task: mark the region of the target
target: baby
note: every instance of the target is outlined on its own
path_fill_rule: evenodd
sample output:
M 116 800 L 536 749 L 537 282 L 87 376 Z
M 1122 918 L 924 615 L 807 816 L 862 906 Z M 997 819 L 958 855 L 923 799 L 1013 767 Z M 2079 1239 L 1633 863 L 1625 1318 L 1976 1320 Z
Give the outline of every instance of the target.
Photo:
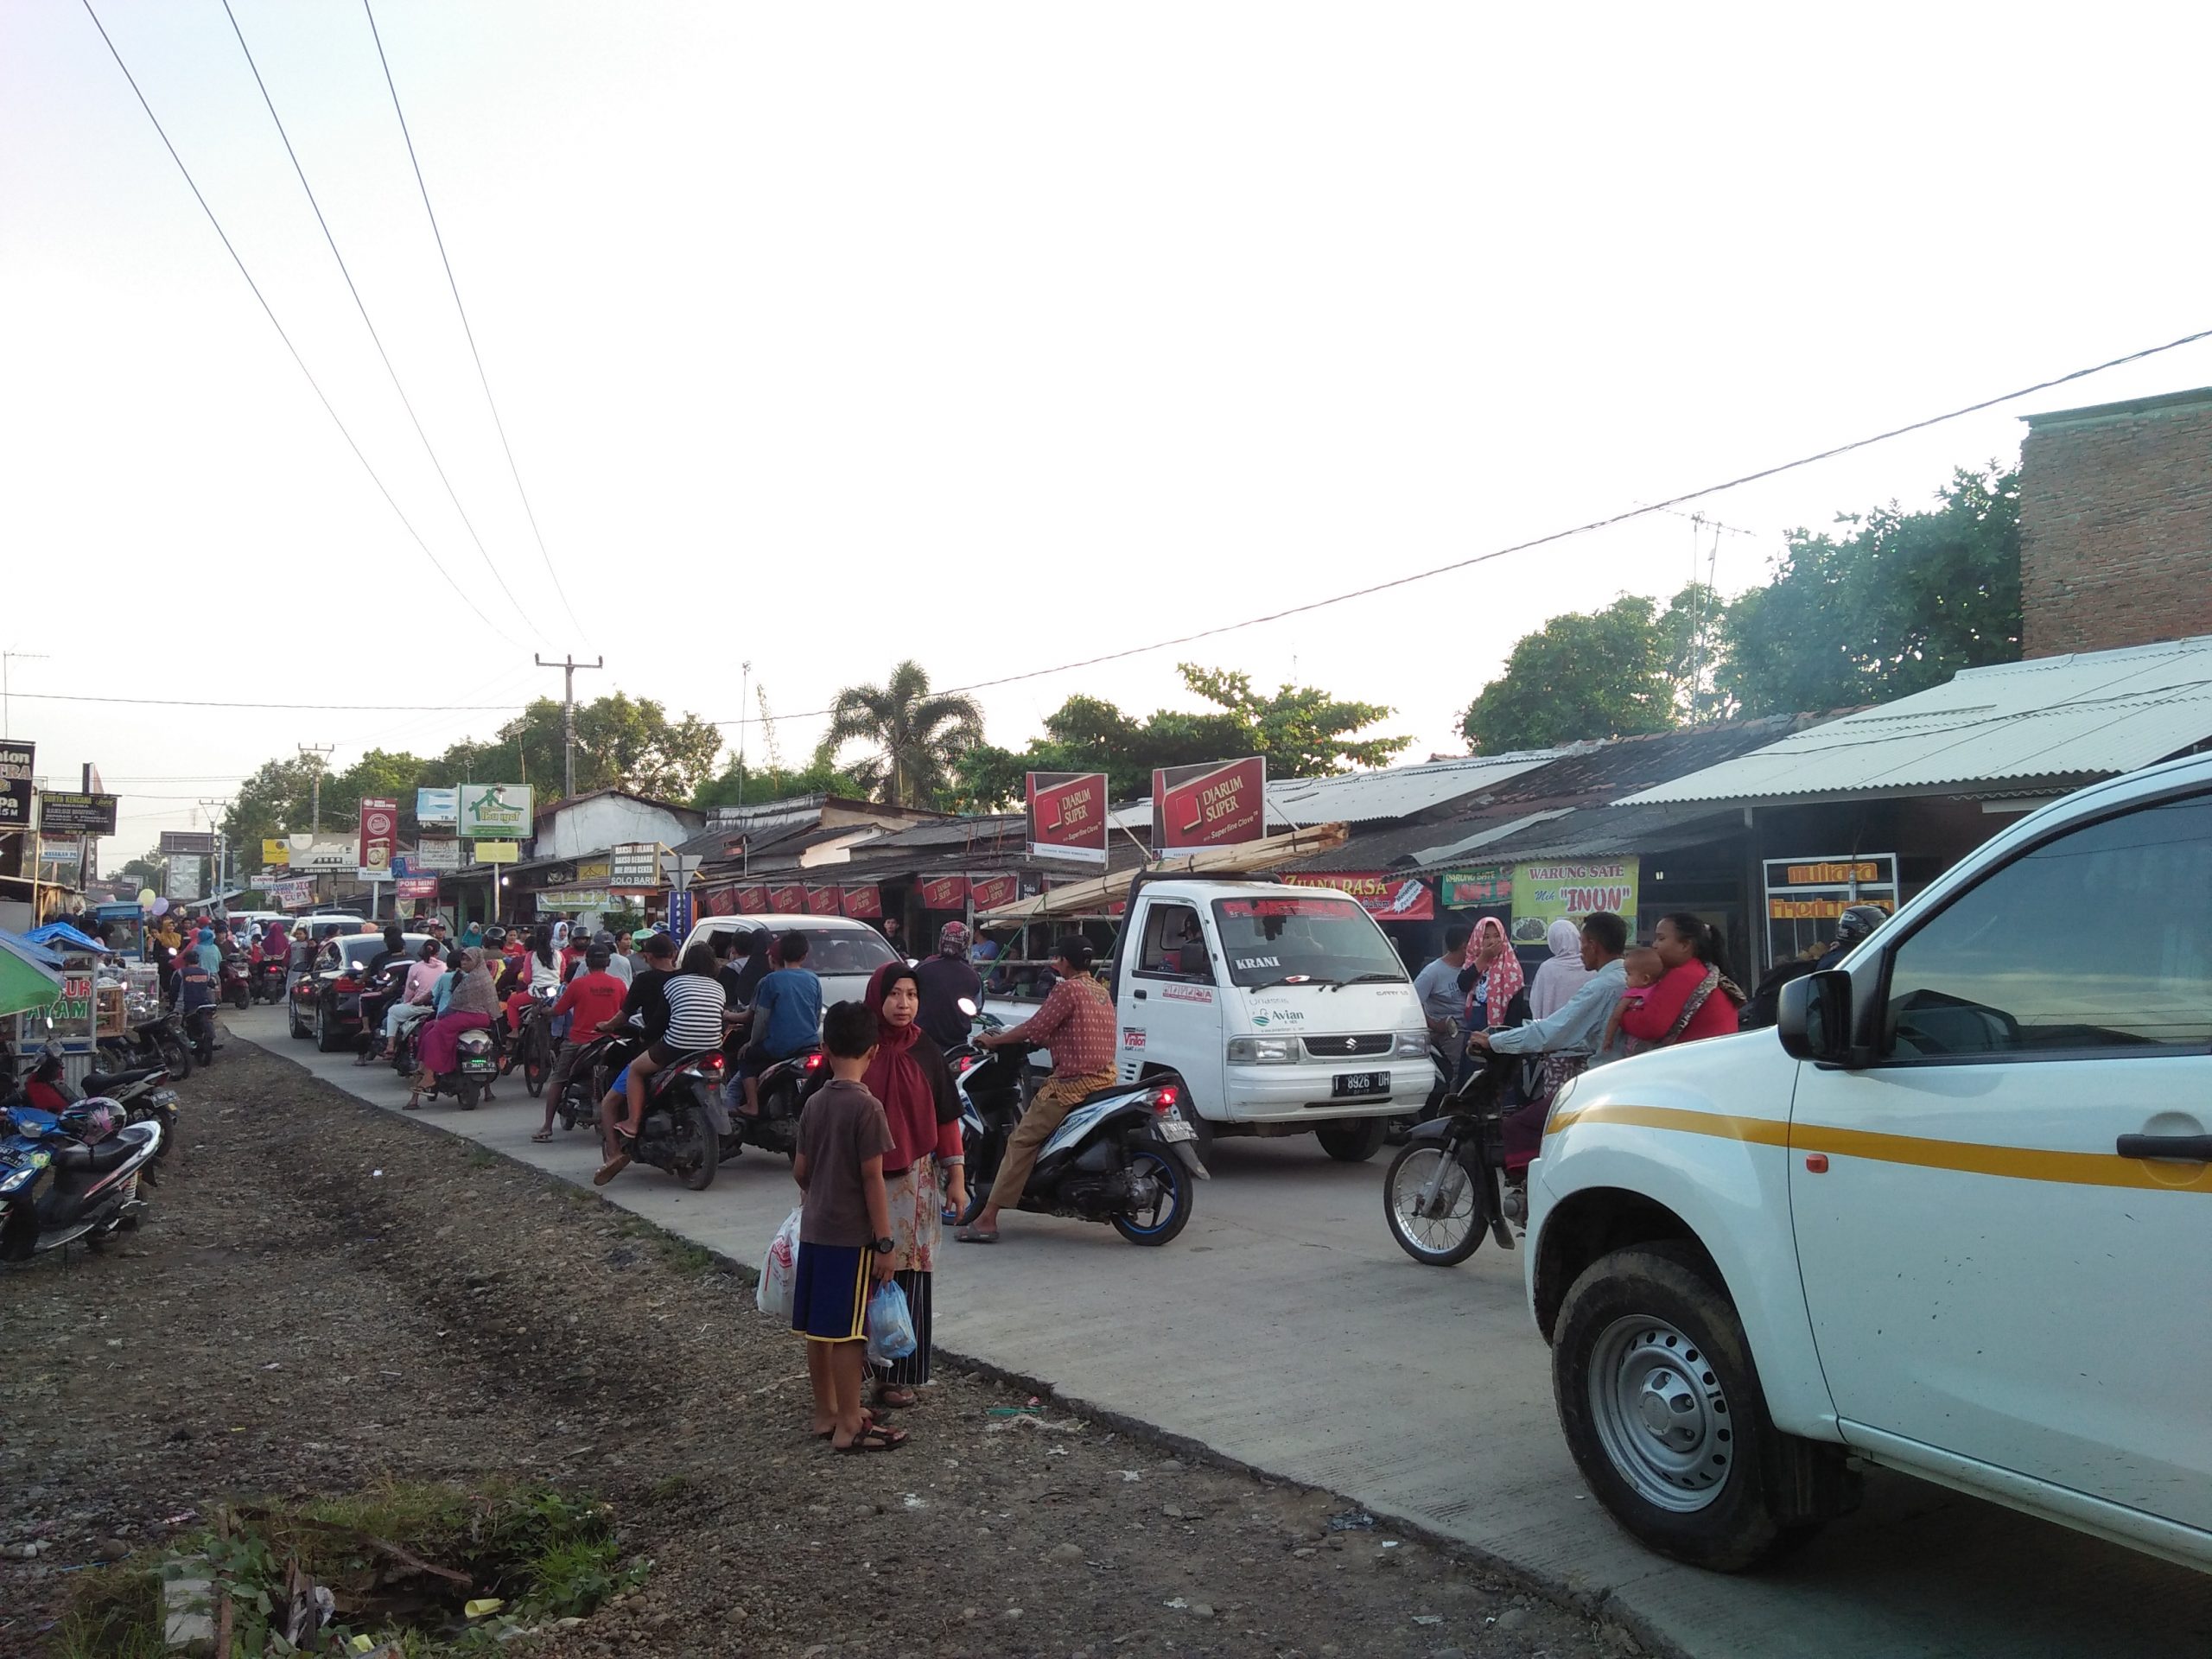
M 1646 992 L 1664 973 L 1664 965 L 1655 949 L 1646 946 L 1631 946 L 1623 957 L 1627 988 L 1609 1016 L 1599 1053 L 1611 1054 L 1618 1041 L 1623 1054 L 1641 1052 L 1649 1045 L 1620 1038 L 1621 1008 L 1631 1001 L 1641 1003 Z

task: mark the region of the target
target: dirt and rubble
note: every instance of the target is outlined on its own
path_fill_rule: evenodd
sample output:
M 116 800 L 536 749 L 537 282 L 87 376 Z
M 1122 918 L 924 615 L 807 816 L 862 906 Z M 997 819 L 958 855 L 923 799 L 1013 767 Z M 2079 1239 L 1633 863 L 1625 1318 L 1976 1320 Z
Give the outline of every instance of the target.
M 1353 1512 L 1342 1498 L 1247 1474 L 943 1364 L 919 1406 L 895 1415 L 912 1438 L 895 1452 L 838 1457 L 809 1438 L 803 1346 L 756 1312 L 746 1276 L 585 1193 L 458 1140 L 363 1104 L 238 1041 L 184 1085 L 181 1133 L 143 1227 L 106 1248 L 1 1270 L 0 1656 L 54 1651 L 79 1570 L 124 1557 L 143 1562 L 227 1501 L 353 1493 L 386 1481 L 539 1484 L 613 1503 L 626 1561 L 651 1560 L 641 1586 L 575 1625 L 517 1637 L 513 1651 L 558 1655 L 1008 1655 L 1616 1656 L 1639 1650 L 1629 1631 L 1558 1605 L 1510 1577 Z

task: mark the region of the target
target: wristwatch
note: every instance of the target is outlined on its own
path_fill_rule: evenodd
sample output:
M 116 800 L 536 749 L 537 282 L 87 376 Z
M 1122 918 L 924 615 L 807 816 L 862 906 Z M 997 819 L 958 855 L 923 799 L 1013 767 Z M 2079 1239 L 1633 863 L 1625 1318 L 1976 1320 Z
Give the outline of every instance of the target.
M 881 1255 L 895 1253 L 896 1240 L 889 1236 L 882 1236 L 873 1241 L 872 1248 L 876 1254 Z

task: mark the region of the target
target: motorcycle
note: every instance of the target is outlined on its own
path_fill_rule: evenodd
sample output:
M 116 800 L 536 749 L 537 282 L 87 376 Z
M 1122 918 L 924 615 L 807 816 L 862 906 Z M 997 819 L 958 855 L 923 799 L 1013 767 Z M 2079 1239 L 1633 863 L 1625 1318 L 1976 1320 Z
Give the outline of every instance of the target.
M 1184 1112 L 1180 1090 L 1175 1084 L 1150 1082 L 1114 1084 L 1079 1102 L 1040 1150 L 1017 1209 L 1109 1224 L 1131 1243 L 1156 1246 L 1168 1243 L 1185 1228 L 1192 1211 L 1192 1180 L 1211 1178 L 1195 1150 L 1197 1131 Z M 980 1213 L 1024 1104 L 1024 1070 L 1033 1046 L 1015 1044 L 992 1047 L 957 1070 L 955 1086 L 963 1103 L 963 1128 L 971 1198 L 965 1221 Z
M 828 1078 L 825 1059 L 818 1048 L 811 1047 L 773 1064 L 757 1080 L 758 1114 L 724 1112 L 727 1126 L 721 1133 L 721 1157 L 725 1160 L 737 1158 L 747 1144 L 788 1157 L 796 1156 L 798 1126 L 805 1099 Z
M 59 1115 L 18 1104 L 0 1112 L 0 1260 L 20 1261 L 81 1239 L 95 1249 L 124 1228 L 135 1227 L 144 1203 L 137 1196 L 140 1176 L 165 1139 L 158 1122 L 128 1123 L 123 1109 L 108 1100 L 95 1098 L 76 1103 Z
M 555 1115 L 566 1131 L 595 1123 L 598 1103 L 611 1086 L 612 1078 L 638 1048 L 637 1043 L 616 1036 L 601 1035 L 581 1050 L 555 1105 Z
M 234 953 L 225 956 L 221 960 L 217 998 L 239 1011 L 246 1010 L 251 1003 L 248 960 L 245 956 Z
M 1506 1178 L 1502 1126 L 1508 1109 L 1507 1084 L 1522 1062 L 1516 1056 L 1492 1055 L 1461 1094 L 1446 1098 L 1442 1115 L 1417 1123 L 1384 1173 L 1384 1195 L 1389 1230 L 1401 1248 L 1416 1262 L 1435 1266 L 1455 1266 L 1474 1254 L 1487 1230 L 1503 1249 L 1512 1249 L 1516 1202 L 1525 1206 L 1525 1193 Z
M 435 1099 L 442 1094 L 454 1096 L 461 1111 L 474 1111 L 499 1074 L 497 1047 L 492 1029 L 473 1028 L 461 1032 L 456 1042 L 456 1067 L 454 1071 L 437 1075 L 425 1092 L 425 1099 Z
M 718 1049 L 688 1055 L 661 1069 L 648 1080 L 645 1106 L 635 1140 L 624 1136 L 633 1162 L 647 1164 L 674 1174 L 689 1190 L 701 1191 L 711 1185 L 718 1165 L 721 1138 L 728 1132 L 729 1117 L 721 1100 L 725 1064 Z
M 289 959 L 264 959 L 251 965 L 249 988 L 251 1000 L 273 1005 L 284 1000 L 288 977 Z
M 168 1072 L 172 1080 L 181 1082 L 189 1077 L 194 1063 L 190 1045 L 184 1033 L 180 1017 L 172 1012 L 153 1015 L 132 1025 L 129 1062 L 140 1066 L 160 1065 Z
M 542 1095 L 558 1046 L 552 1038 L 550 1009 L 559 993 L 556 988 L 542 985 L 532 989 L 530 1007 L 524 1012 L 518 1029 L 514 1033 L 501 1069 L 503 1073 L 521 1070 L 528 1094 L 534 1098 Z

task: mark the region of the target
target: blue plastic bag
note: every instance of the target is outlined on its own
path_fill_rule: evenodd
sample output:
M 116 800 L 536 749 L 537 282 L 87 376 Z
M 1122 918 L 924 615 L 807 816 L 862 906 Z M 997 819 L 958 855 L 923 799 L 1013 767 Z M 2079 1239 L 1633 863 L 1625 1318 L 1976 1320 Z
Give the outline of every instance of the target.
M 886 1365 L 914 1354 L 918 1343 L 906 1294 L 895 1281 L 886 1281 L 871 1294 L 865 1314 L 866 1357 L 870 1363 Z

